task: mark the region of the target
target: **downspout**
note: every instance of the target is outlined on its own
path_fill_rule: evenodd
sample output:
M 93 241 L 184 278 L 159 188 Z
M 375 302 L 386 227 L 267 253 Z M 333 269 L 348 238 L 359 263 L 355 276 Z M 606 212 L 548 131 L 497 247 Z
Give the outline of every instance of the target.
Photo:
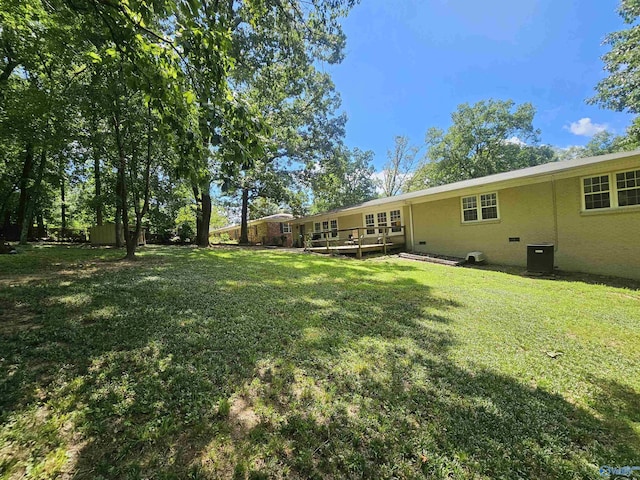
M 553 175 L 551 180 L 552 188 L 552 197 L 553 209 L 554 231 L 554 252 L 558 251 L 559 236 L 558 231 L 558 224 L 557 201 L 557 192 L 555 180 Z
M 415 247 L 414 240 L 414 234 L 413 213 L 413 204 L 409 202 L 409 216 L 410 230 L 411 251 L 414 251 Z

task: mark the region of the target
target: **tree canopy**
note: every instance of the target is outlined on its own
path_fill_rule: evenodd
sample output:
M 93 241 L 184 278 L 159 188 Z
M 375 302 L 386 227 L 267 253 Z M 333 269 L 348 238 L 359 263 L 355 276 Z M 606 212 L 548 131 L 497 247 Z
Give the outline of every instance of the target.
M 152 219 L 167 228 L 184 225 L 185 212 L 195 215 L 195 237 L 200 245 L 207 245 L 213 205 L 211 193 L 215 183 L 243 185 L 250 178 L 276 177 L 294 161 L 306 168 L 329 156 L 328 149 L 341 145 L 344 119 L 336 110 L 340 104 L 329 77 L 315 69 L 316 62 L 337 62 L 342 59 L 345 40 L 339 21 L 355 0 L 246 0 L 234 2 L 213 2 L 209 0 L 82 0 L 0 0 L 0 175 L 0 215 L 5 235 L 16 223 L 22 240 L 44 235 L 45 223 L 56 227 L 58 238 L 78 219 L 114 222 L 125 238 L 128 258 L 135 254 L 137 233 Z M 32 229 L 37 218 L 38 233 Z
M 556 159 L 551 147 L 538 145 L 540 132 L 532 126 L 535 110 L 530 103 L 517 105 L 511 100 L 486 100 L 471 105 L 462 103 L 452 115 L 452 124 L 446 132 L 436 128 L 429 129 L 425 138 L 427 148 L 424 160 L 411 179 L 408 190 L 414 190 L 488 175 L 547 162 Z
M 375 169 L 372 164 L 373 156 L 373 151 L 363 151 L 357 148 L 350 150 L 343 148 L 329 161 L 323 162 L 316 170 L 309 172 L 309 181 L 314 193 L 314 203 L 311 210 L 314 213 L 357 204 L 376 197 L 376 183 L 373 176 Z

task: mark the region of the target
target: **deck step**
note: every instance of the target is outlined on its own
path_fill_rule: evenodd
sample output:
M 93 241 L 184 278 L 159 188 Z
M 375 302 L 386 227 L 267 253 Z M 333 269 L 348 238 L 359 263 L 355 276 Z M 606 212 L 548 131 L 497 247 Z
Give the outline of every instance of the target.
M 426 255 L 422 255 L 407 253 L 403 253 L 398 254 L 400 258 L 439 264 L 451 266 L 458 266 L 462 265 L 466 262 L 465 259 L 457 259 L 453 260 Z

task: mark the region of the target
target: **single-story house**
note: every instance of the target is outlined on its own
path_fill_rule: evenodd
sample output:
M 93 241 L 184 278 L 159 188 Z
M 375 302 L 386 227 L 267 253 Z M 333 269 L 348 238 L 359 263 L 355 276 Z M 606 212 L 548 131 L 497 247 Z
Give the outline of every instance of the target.
M 291 222 L 295 219 L 292 214 L 281 213 L 248 221 L 248 239 L 250 244 L 273 245 L 291 247 L 293 244 L 292 227 Z M 228 235 L 230 240 L 239 240 L 241 227 L 238 223 L 221 228 L 215 229 L 210 231 L 210 235 L 219 237 L 224 234 Z
M 463 257 L 474 251 L 482 251 L 490 263 L 527 266 L 527 244 L 553 244 L 555 267 L 562 270 L 609 275 L 640 279 L 640 150 L 632 151 L 551 163 L 436 187 L 391 197 L 376 199 L 357 205 L 293 220 L 293 237 L 306 236 L 314 247 L 323 244 L 348 247 L 354 245 L 354 238 L 361 245 L 392 244 L 408 251 Z

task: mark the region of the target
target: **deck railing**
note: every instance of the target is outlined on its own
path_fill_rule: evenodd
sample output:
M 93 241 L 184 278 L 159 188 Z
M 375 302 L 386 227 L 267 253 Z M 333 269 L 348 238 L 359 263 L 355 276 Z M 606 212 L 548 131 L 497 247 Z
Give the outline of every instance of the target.
M 311 232 L 304 235 L 304 249 L 308 250 L 319 247 L 325 247 L 327 251 L 331 251 L 332 247 L 343 246 L 352 246 L 355 250 L 358 258 L 362 257 L 363 246 L 372 245 L 381 245 L 384 254 L 386 255 L 388 247 L 392 246 L 394 238 L 402 237 L 403 244 L 406 245 L 406 229 L 404 225 L 397 226 L 379 226 L 371 227 L 363 226 L 344 229 L 333 229 Z M 374 237 L 377 233 L 378 237 L 376 242 L 367 244 L 363 242 L 365 239 Z M 350 232 L 346 239 L 340 236 L 340 232 Z M 369 233 L 372 229 L 375 233 L 373 234 Z

